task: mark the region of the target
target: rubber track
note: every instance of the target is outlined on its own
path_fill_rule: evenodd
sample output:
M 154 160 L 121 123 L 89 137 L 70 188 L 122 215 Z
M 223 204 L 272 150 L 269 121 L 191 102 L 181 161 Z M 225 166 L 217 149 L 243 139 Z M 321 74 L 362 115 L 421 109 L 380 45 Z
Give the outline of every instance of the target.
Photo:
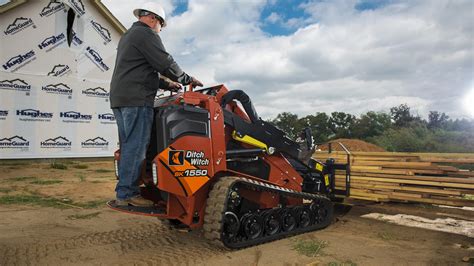
M 217 181 L 211 189 L 209 194 L 208 203 L 206 207 L 203 227 L 204 231 L 204 236 L 214 244 L 220 247 L 227 248 L 221 240 L 222 220 L 223 215 L 226 209 L 227 196 L 230 188 L 236 183 L 240 183 L 250 189 L 254 189 L 260 191 L 266 191 L 279 194 L 287 197 L 300 198 L 311 200 L 317 199 L 330 202 L 328 198 L 322 195 L 308 193 L 296 191 L 247 178 L 231 177 L 223 177 Z M 233 248 L 241 248 L 261 244 L 297 234 L 312 231 L 326 227 L 328 225 L 315 225 L 308 227 L 295 230 L 295 231 L 277 234 L 268 239 L 260 238 L 244 243 L 240 246 L 232 247 Z

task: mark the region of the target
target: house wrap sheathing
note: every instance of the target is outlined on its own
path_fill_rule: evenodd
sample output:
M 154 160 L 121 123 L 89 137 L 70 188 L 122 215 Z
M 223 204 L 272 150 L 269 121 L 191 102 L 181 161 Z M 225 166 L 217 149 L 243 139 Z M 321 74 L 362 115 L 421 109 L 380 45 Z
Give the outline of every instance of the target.
M 21 1 L 8 2 L 0 7 L 1 42 L 0 59 L 0 158 L 40 158 L 112 156 L 114 151 L 118 148 L 118 139 L 115 121 L 109 102 L 109 86 L 114 67 L 118 41 L 125 29 L 100 1 L 86 0 Z M 68 42 L 68 15 L 71 29 Z

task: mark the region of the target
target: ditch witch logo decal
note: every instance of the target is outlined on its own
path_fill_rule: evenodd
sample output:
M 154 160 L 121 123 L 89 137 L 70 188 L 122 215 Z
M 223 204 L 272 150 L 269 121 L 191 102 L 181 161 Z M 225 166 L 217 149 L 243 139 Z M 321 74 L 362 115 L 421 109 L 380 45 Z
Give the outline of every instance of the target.
M 108 98 L 110 94 L 108 91 L 101 87 L 98 87 L 94 88 L 89 88 L 85 90 L 82 90 L 82 94 L 83 94 L 89 97 L 95 97 L 104 98 L 108 99 Z
M 107 149 L 108 147 L 109 142 L 104 139 L 104 138 L 101 137 L 97 137 L 93 139 L 88 139 L 83 142 L 81 142 L 81 147 L 84 148 L 98 148 Z
M 107 29 L 97 22 L 96 22 L 92 20 L 91 21 L 92 26 L 97 33 L 105 40 L 104 45 L 110 42 L 111 40 L 111 35 L 108 29 Z
M 6 120 L 6 118 L 8 115 L 8 110 L 0 110 L 0 120 Z
M 59 11 L 63 10 L 66 12 L 64 3 L 55 1 L 57 0 L 51 0 L 46 7 L 45 6 L 39 14 L 42 17 L 48 17 L 53 14 Z
M 30 109 L 25 109 L 21 110 L 17 110 L 16 115 L 20 117 L 19 120 L 22 121 L 35 121 L 50 122 L 52 117 L 53 117 L 53 113 L 42 112 L 38 110 Z
M 111 113 L 105 113 L 103 114 L 98 114 L 98 120 L 99 120 L 101 124 L 116 124 L 115 120 L 115 116 Z
M 29 93 L 31 89 L 31 85 L 30 85 L 23 80 L 19 79 L 15 79 L 13 80 L 6 80 L 0 81 L 0 89 L 12 90 L 21 91 L 25 91 Z
M 0 149 L 10 148 L 17 149 L 28 149 L 29 147 L 29 141 L 24 138 L 21 136 L 20 136 L 17 135 L 10 138 L 4 138 L 0 139 Z
M 169 152 L 168 165 L 177 166 L 183 165 L 184 163 L 184 151 L 180 150 L 169 150 Z
M 60 117 L 65 119 L 61 120 L 66 123 L 90 123 L 91 118 L 92 120 L 92 115 L 84 114 L 79 113 L 81 112 L 70 111 L 66 111 L 68 112 L 60 112 Z
M 38 46 L 41 49 L 46 49 L 46 52 L 48 52 L 59 46 L 61 44 L 65 42 L 66 40 L 65 35 L 66 34 L 62 33 L 56 36 L 54 35 L 43 40 Z
M 71 7 L 73 8 L 77 15 L 79 17 L 85 14 L 85 9 L 84 5 L 81 0 L 68 0 L 68 3 L 69 1 Z
M 69 97 L 67 98 L 71 98 L 73 91 L 69 86 L 63 83 L 58 83 L 60 84 L 50 84 L 42 87 L 42 91 L 44 91 L 47 93 L 64 95 L 68 95 Z
M 55 138 L 50 138 L 40 142 L 40 147 L 43 148 L 57 148 L 70 149 L 72 145 L 71 144 L 73 143 L 66 138 L 61 136 L 59 136 Z
M 173 150 L 169 150 L 169 154 L 168 163 L 169 165 L 176 166 L 183 165 L 185 159 L 190 164 L 194 166 L 208 166 L 209 164 L 209 159 L 205 158 L 205 156 L 204 152 L 200 151 L 193 151 Z
M 71 72 L 71 70 L 69 66 L 67 65 L 57 64 L 59 65 L 55 65 L 53 68 L 47 75 L 50 76 L 60 77 L 65 75 Z
M 101 70 L 104 72 L 109 70 L 109 67 L 107 66 L 102 58 L 98 52 L 97 52 L 89 46 L 86 49 L 85 55 Z
M 30 51 L 23 54 L 20 54 L 11 58 L 4 64 L 1 66 L 6 70 L 7 70 L 13 67 L 17 67 L 10 71 L 14 72 L 36 59 L 35 53 L 34 50 L 30 50 Z
M 32 19 L 30 18 L 18 17 L 20 18 L 16 18 L 13 23 L 8 26 L 4 32 L 5 35 L 13 35 L 31 26 L 33 26 L 33 28 L 37 28 L 36 27 L 34 24 Z

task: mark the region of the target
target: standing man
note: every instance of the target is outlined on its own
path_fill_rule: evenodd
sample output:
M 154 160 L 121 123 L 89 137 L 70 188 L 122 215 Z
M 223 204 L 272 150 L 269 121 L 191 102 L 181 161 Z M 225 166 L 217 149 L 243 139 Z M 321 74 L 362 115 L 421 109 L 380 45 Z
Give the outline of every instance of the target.
M 115 191 L 118 205 L 152 206 L 153 202 L 141 197 L 138 184 L 141 172 L 141 168 L 149 142 L 153 117 L 153 106 L 158 87 L 162 89 L 177 91 L 181 89 L 181 84 L 185 85 L 202 86 L 201 82 L 182 71 L 171 55 L 167 53 L 158 34 L 162 28 L 166 26 L 165 13 L 162 7 L 157 4 L 151 4 L 142 8 L 136 9 L 132 12 L 138 19 L 127 32 L 123 35 L 118 44 L 116 61 L 110 87 L 110 103 L 117 122 L 121 154 L 119 166 L 119 179 Z M 173 81 L 160 80 L 160 74 L 167 77 Z

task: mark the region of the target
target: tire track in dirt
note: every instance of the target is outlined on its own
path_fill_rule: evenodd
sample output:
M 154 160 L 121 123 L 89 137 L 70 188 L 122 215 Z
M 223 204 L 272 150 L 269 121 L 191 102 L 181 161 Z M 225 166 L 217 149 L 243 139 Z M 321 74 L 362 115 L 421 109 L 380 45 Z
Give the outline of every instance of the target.
M 44 242 L 25 245 L 0 245 L 0 265 L 25 265 L 48 264 L 52 262 L 64 262 L 79 261 L 84 257 L 90 256 L 91 252 L 95 254 L 93 259 L 103 263 L 106 261 L 124 265 L 129 264 L 149 265 L 168 264 L 191 264 L 215 255 L 222 254 L 223 250 L 218 248 L 207 242 L 200 236 L 200 232 L 183 233 L 176 230 L 171 230 L 161 224 L 151 223 L 138 225 L 132 228 L 126 228 L 110 231 L 85 234 L 70 238 L 48 242 Z M 110 249 L 117 255 L 112 258 L 100 254 L 100 249 Z M 89 254 L 82 254 L 88 252 Z

